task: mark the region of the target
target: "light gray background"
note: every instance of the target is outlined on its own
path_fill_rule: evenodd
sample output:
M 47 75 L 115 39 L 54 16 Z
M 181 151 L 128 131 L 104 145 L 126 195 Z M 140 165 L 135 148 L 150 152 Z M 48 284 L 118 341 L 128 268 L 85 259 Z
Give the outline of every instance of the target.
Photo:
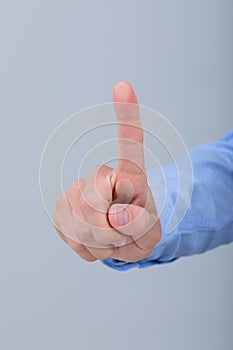
M 68 116 L 82 108 L 103 102 L 111 102 L 111 88 L 117 80 L 129 80 L 135 87 L 140 103 L 156 109 L 174 123 L 190 147 L 206 140 L 215 139 L 232 126 L 233 100 L 233 52 L 232 48 L 233 4 L 231 0 L 162 1 L 26 1 L 0 1 L 0 55 L 1 176 L 0 309 L 0 349 L 6 350 L 69 349 L 199 349 L 233 349 L 233 277 L 232 273 L 233 245 L 225 246 L 204 255 L 181 259 L 173 264 L 120 273 L 111 270 L 99 263 L 89 264 L 80 260 L 57 236 L 41 204 L 38 182 L 39 161 L 44 144 L 55 127 Z

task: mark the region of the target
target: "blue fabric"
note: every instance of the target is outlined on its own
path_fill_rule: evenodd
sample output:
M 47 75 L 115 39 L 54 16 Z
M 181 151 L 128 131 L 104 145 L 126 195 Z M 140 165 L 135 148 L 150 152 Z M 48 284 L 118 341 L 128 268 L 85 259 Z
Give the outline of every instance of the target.
M 178 185 L 176 168 L 174 162 L 163 168 L 167 189 L 166 199 L 164 208 L 160 216 L 162 231 L 162 236 L 160 242 L 156 245 L 151 253 L 147 258 L 140 261 L 132 263 L 120 261 L 111 258 L 101 261 L 106 265 L 116 270 L 123 271 L 136 267 L 143 268 L 157 264 L 169 263 L 181 257 L 202 253 L 208 250 L 215 248 L 220 245 L 229 243 L 233 241 L 233 128 L 216 142 L 209 142 L 198 146 L 190 150 L 190 154 L 193 170 L 193 189 L 190 203 L 187 211 L 183 219 L 173 232 L 168 234 L 165 231 L 166 226 L 178 195 Z M 148 182 L 154 197 L 156 204 L 158 195 L 156 188 L 157 168 L 148 170 Z M 185 183 L 180 185 L 185 187 Z

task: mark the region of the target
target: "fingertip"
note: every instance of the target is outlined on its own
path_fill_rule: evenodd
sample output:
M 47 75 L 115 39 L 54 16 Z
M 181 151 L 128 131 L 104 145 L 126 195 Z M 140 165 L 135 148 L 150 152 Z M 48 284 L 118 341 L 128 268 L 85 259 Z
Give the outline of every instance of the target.
M 136 104 L 137 103 L 137 99 L 133 88 L 129 82 L 125 81 L 120 81 L 116 83 L 113 88 L 113 101 L 115 102 L 132 103 Z

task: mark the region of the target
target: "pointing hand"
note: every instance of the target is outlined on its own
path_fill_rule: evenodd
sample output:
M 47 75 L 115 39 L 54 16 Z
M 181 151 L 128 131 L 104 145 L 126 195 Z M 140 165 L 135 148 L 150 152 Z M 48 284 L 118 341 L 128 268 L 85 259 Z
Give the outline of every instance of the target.
M 143 131 L 140 119 L 138 101 L 130 84 L 126 82 L 118 82 L 113 88 L 113 99 L 117 121 L 117 162 L 115 170 L 105 165 L 98 165 L 91 172 L 87 178 L 75 180 L 65 192 L 59 196 L 56 202 L 54 221 L 55 228 L 64 241 L 85 260 L 92 261 L 111 257 L 122 261 L 133 262 L 146 258 L 161 238 L 161 228 L 152 194 L 148 186 L 144 164 Z

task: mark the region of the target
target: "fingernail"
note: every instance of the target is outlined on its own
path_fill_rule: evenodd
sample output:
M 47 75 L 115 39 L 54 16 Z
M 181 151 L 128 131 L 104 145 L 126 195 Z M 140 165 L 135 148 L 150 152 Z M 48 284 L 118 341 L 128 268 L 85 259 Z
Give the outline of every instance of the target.
M 125 208 L 121 209 L 120 210 L 120 207 L 118 211 L 116 206 L 116 212 L 114 214 L 114 218 L 116 223 L 121 226 L 126 225 L 129 221 L 129 216 L 128 212 Z

